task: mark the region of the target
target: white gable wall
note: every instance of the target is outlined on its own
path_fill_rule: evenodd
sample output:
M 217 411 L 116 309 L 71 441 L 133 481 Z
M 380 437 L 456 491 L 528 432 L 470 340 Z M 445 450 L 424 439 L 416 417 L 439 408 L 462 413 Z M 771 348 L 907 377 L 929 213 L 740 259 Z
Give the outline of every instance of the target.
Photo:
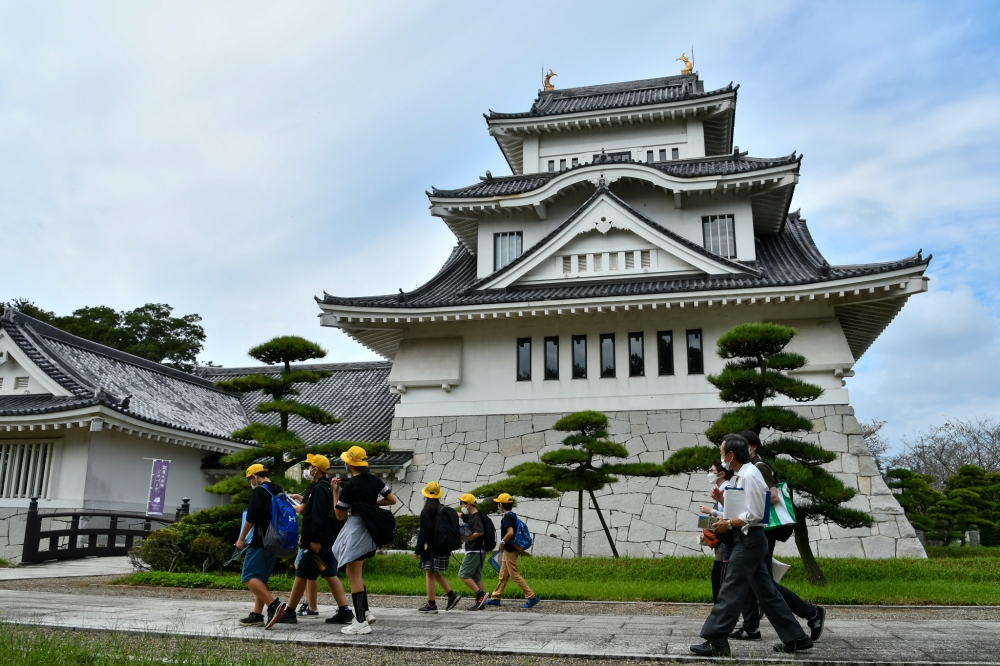
M 607 153 L 629 151 L 633 161 L 646 161 L 646 151 L 654 150 L 654 161 L 659 161 L 659 150 L 666 150 L 667 160 L 671 159 L 673 147 L 679 149 L 679 159 L 705 157 L 702 122 L 693 120 L 693 125 L 682 120 L 616 126 L 593 127 L 589 129 L 541 134 L 537 139 L 537 149 L 533 149 L 529 158 L 529 151 L 525 150 L 524 173 L 548 172 L 548 160 L 555 160 L 555 170 L 559 170 L 559 159 L 565 159 L 570 167 L 574 157 L 581 163 L 591 162 L 595 154 L 600 154 L 602 149 Z

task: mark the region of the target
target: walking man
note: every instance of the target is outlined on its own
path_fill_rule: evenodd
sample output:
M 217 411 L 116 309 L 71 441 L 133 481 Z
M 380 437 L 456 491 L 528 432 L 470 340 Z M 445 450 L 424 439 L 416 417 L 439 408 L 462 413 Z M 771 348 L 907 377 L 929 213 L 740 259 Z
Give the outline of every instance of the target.
M 502 596 L 508 581 L 512 579 L 521 589 L 526 600 L 522 608 L 529 609 L 535 606 L 540 600 L 537 594 L 532 591 L 520 573 L 517 562 L 520 551 L 514 543 L 517 521 L 516 515 L 512 513 L 513 505 L 513 497 L 507 493 L 501 493 L 494 501 L 501 507 L 502 518 L 500 527 L 501 539 L 498 543 L 498 550 L 502 555 L 498 584 L 490 599 L 485 602 L 485 606 L 500 606 Z
M 325 456 L 308 454 L 306 466 L 312 481 L 303 494 L 303 503 L 296 507 L 302 518 L 301 547 L 296 568 L 294 581 L 287 607 L 277 623 L 297 624 L 295 606 L 302 597 L 309 581 L 315 583 L 320 576 L 324 576 L 337 604 L 338 612 L 326 622 L 333 624 L 350 624 L 354 619 L 341 582 L 337 576 L 338 566 L 331 549 L 339 531 L 337 521 L 332 518 L 333 490 L 326 474 L 330 466 L 330 460 Z
M 725 437 L 720 447 L 720 457 L 723 467 L 734 471 L 735 488 L 745 490 L 746 510 L 736 518 L 719 520 L 712 529 L 722 535 L 731 530 L 737 530 L 735 542 L 717 602 L 702 628 L 701 636 L 706 642 L 691 646 L 691 651 L 701 656 L 733 656 L 727 639 L 736 625 L 748 589 L 753 590 L 768 619 L 782 642 L 773 646 L 776 652 L 793 653 L 811 648 L 814 642 L 805 634 L 778 592 L 765 563 L 768 547 L 762 523 L 769 490 L 758 469 L 750 463 L 750 452 L 746 439 L 739 435 L 731 434 Z
M 482 581 L 482 574 L 486 548 L 485 543 L 485 525 L 483 515 L 478 512 L 476 496 L 466 493 L 460 497 L 462 517 L 469 531 L 469 535 L 464 537 L 466 551 L 459 572 L 459 579 L 475 593 L 475 600 L 469 610 L 484 610 L 485 593 Z
M 235 544 L 237 549 L 246 548 L 244 556 L 241 580 L 253 594 L 255 598 L 253 610 L 248 616 L 240 621 L 241 626 L 265 626 L 263 611 L 266 606 L 267 614 L 266 626 L 270 627 L 284 611 L 286 605 L 271 595 L 267 585 L 276 561 L 276 556 L 264 548 L 264 536 L 270 525 L 272 516 L 271 503 L 273 496 L 283 491 L 271 482 L 266 469 L 260 464 L 254 464 L 247 468 L 245 475 L 252 489 L 244 523 L 239 537 Z M 250 537 L 249 545 L 246 541 Z

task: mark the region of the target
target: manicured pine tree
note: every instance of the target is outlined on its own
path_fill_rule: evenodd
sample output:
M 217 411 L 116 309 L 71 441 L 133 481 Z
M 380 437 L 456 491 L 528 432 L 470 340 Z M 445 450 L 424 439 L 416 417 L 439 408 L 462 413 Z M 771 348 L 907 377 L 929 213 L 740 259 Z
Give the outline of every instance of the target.
M 577 555 L 583 557 L 583 530 L 584 492 L 588 494 L 607 538 L 614 557 L 620 556 L 594 493 L 619 480 L 618 476 L 663 476 L 662 466 L 652 463 L 613 463 L 608 459 L 626 459 L 630 455 L 625 447 L 608 439 L 608 418 L 602 413 L 588 410 L 572 413 L 559 419 L 553 426 L 553 430 L 572 433 L 561 442 L 566 448 L 545 452 L 538 462 L 522 463 L 507 472 L 509 478 L 477 488 L 472 494 L 488 499 L 482 505 L 487 512 L 493 508 L 490 500 L 499 493 L 506 492 L 514 496 L 533 498 L 557 498 L 566 492 L 576 492 L 578 496 L 578 522 Z
M 956 474 L 947 479 L 945 492 L 929 515 L 936 520 L 938 529 L 931 538 L 942 541 L 945 546 L 956 540 L 965 545 L 967 531 L 995 528 L 1000 515 L 1000 473 L 990 473 L 975 465 L 962 465 Z
M 872 525 L 872 518 L 865 513 L 841 506 L 857 493 L 820 466 L 836 459 L 836 454 L 786 434 L 811 431 L 813 422 L 788 408 L 764 404 L 780 396 L 799 402 L 810 402 L 820 397 L 824 391 L 819 387 L 789 376 L 788 372 L 799 369 L 808 364 L 805 356 L 784 350 L 794 337 L 795 329 L 771 323 L 748 323 L 735 326 L 718 339 L 718 355 L 727 361 L 722 372 L 706 377 L 719 391 L 720 398 L 726 403 L 742 405 L 724 414 L 705 433 L 711 442 L 720 443 L 726 434 L 749 430 L 759 434 L 766 430 L 781 433 L 779 437 L 762 443 L 759 453 L 788 485 L 794 495 L 796 519 L 794 530 L 796 544 L 810 583 L 823 586 L 826 581 L 811 549 L 808 533 L 808 518 L 835 523 L 846 528 L 858 528 Z M 718 450 L 701 447 L 701 451 L 683 450 L 671 456 L 663 467 L 670 474 L 705 469 L 718 454 Z
M 927 539 L 931 539 L 936 529 L 935 520 L 930 515 L 939 502 L 944 499 L 944 495 L 930 484 L 935 480 L 931 475 L 917 474 L 907 469 L 890 469 L 886 474 L 886 484 L 893 491 L 898 502 L 903 509 L 907 519 L 914 528 L 922 531 Z

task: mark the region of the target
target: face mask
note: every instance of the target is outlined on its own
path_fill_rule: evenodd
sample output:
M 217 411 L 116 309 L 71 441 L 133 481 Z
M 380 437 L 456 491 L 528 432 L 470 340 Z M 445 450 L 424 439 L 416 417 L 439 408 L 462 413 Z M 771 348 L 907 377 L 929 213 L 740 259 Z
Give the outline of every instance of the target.
M 470 514 L 469 513 L 469 508 L 465 506 L 464 505 L 461 509 L 461 512 L 466 515 Z
M 727 471 L 731 469 L 730 462 L 728 462 L 724 459 L 723 458 L 722 463 L 722 464 L 725 470 L 727 470 Z
M 305 469 L 307 470 L 303 470 L 303 479 L 306 480 L 312 480 L 312 476 L 311 469 Z
M 717 479 L 717 475 L 713 473 L 709 472 L 707 475 L 707 478 L 710 485 L 717 485 L 718 480 Z

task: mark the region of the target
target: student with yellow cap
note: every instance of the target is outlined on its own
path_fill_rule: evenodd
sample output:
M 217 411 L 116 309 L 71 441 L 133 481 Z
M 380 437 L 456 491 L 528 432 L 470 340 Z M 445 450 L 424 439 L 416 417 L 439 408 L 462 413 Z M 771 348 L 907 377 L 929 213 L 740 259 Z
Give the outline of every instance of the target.
M 324 577 L 337 603 L 338 612 L 326 622 L 333 624 L 350 624 L 354 619 L 341 582 L 337 576 L 338 564 L 332 553 L 332 547 L 342 524 L 331 517 L 333 502 L 333 489 L 326 475 L 331 463 L 327 457 L 309 453 L 304 466 L 312 482 L 303 493 L 301 504 L 295 508 L 302 517 L 302 527 L 300 539 L 300 548 L 296 561 L 295 577 L 288 604 L 278 623 L 289 624 L 297 623 L 295 606 L 311 585 L 316 590 L 312 605 L 313 615 L 317 614 L 316 605 L 318 593 L 317 580 L 320 576 Z
M 533 592 L 520 574 L 517 562 L 521 550 L 513 543 L 517 525 L 517 517 L 513 512 L 513 497 L 507 493 L 501 493 L 494 501 L 501 509 L 502 518 L 500 528 L 501 539 L 498 543 L 498 551 L 502 551 L 502 557 L 498 583 L 489 600 L 485 601 L 485 606 L 501 606 L 500 602 L 508 580 L 512 580 L 521 588 L 526 601 L 521 607 L 527 609 L 531 608 L 539 602 L 539 596 Z
M 437 482 L 431 481 L 426 484 L 421 493 L 426 499 L 421 514 L 414 557 L 419 560 L 421 569 L 425 571 L 426 588 L 428 602 L 418 611 L 428 614 L 436 614 L 438 610 L 436 603 L 436 584 L 441 586 L 446 593 L 448 601 L 445 610 L 452 610 L 462 599 L 450 586 L 442 574 L 447 571 L 452 551 L 441 552 L 435 545 L 440 540 L 436 539 L 439 521 L 453 520 L 457 531 L 457 517 L 453 509 L 442 507 L 440 500 L 444 493 Z
M 249 482 L 252 490 L 242 529 L 235 546 L 241 550 L 245 548 L 242 570 L 241 580 L 253 594 L 255 599 L 253 610 L 247 617 L 239 621 L 242 626 L 272 626 L 285 610 L 285 605 L 271 595 L 268 589 L 268 582 L 276 562 L 276 556 L 264 548 L 264 536 L 271 523 L 271 508 L 272 496 L 282 492 L 281 488 L 271 482 L 267 470 L 260 464 L 252 464 L 245 472 L 245 477 Z M 266 621 L 263 614 L 265 607 L 267 611 Z
M 484 610 L 485 593 L 482 581 L 482 573 L 486 555 L 487 545 L 487 529 L 492 533 L 492 538 L 488 541 L 490 549 L 495 543 L 495 531 L 491 521 L 477 510 L 477 498 L 469 492 L 460 497 L 462 518 L 468 530 L 468 535 L 461 537 L 465 543 L 465 554 L 459 572 L 459 578 L 475 593 L 475 601 L 469 610 Z M 489 527 L 485 524 L 489 520 Z
M 361 503 L 373 506 L 393 506 L 397 501 L 389 486 L 369 471 L 367 452 L 361 446 L 353 446 L 339 456 L 347 468 L 349 478 L 342 483 L 337 479 L 332 480 L 336 519 L 347 521 L 333 544 L 333 555 L 340 566 L 345 566 L 350 584 L 355 615 L 353 622 L 341 630 L 345 634 L 371 634 L 370 624 L 376 619 L 368 607 L 367 593 L 363 577 L 363 565 L 365 560 L 375 555 L 377 546 L 366 526 L 363 518 L 352 511 L 352 507 Z

